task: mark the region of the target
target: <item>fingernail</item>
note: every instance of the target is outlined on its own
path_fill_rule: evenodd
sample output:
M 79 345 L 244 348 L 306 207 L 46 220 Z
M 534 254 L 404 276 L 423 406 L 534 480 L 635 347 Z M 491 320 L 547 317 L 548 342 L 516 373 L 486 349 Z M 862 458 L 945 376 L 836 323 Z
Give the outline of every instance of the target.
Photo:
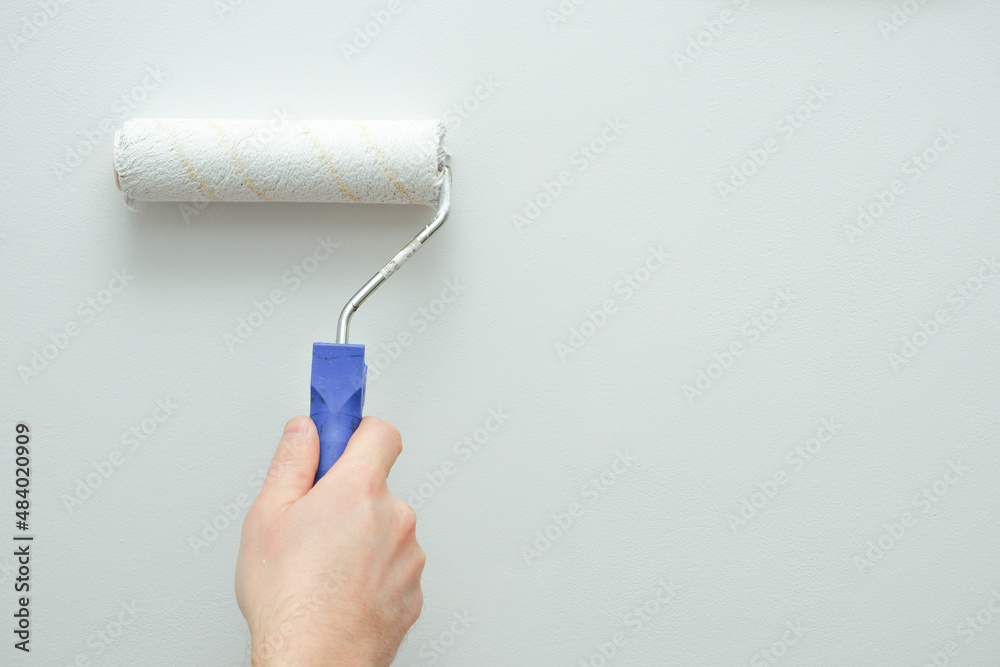
M 304 420 L 295 418 L 289 421 L 284 428 L 283 437 L 302 434 L 305 430 L 304 425 Z

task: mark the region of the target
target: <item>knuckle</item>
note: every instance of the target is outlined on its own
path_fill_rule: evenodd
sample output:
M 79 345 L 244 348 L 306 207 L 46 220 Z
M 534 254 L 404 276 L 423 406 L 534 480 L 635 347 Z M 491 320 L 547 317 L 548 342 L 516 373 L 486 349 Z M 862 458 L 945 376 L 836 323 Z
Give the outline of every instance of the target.
M 392 424 L 383 420 L 375 418 L 371 418 L 376 437 L 379 442 L 390 448 L 398 455 L 402 450 L 402 439 L 399 430 Z
M 401 502 L 398 512 L 399 522 L 399 528 L 404 535 L 414 534 L 416 529 L 417 517 L 416 511 L 408 504 Z
M 277 466 L 279 473 L 282 466 L 293 465 L 305 457 L 307 440 L 302 434 L 295 433 L 283 436 L 279 443 L 276 453 L 272 462 L 272 466 Z
M 418 544 L 416 548 L 415 561 L 418 573 L 423 571 L 426 564 L 426 554 L 424 550 L 423 550 Z
M 280 477 L 283 469 L 286 465 L 285 460 L 280 449 L 279 451 L 269 464 L 266 476 L 266 480 L 270 480 L 272 481 Z
M 422 610 L 424 599 L 422 590 L 419 586 L 415 592 L 414 599 L 412 608 L 413 612 L 413 620 L 415 621 L 419 616 Z
M 298 434 L 292 434 L 284 437 L 281 441 L 281 445 L 279 449 L 279 457 L 286 461 L 295 460 L 302 457 L 305 449 L 305 438 Z

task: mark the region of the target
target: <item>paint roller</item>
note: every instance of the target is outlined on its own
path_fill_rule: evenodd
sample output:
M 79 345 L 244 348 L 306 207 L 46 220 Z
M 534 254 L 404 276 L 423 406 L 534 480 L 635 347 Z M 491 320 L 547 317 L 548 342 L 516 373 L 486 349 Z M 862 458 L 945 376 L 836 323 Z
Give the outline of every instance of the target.
M 445 222 L 450 210 L 451 175 L 443 145 L 444 125 L 436 121 L 296 121 L 276 130 L 267 120 L 131 119 L 115 134 L 114 163 L 117 184 L 129 203 L 136 201 L 233 202 L 317 202 L 436 205 L 433 219 L 353 295 L 340 313 L 335 343 L 313 343 L 310 415 L 316 424 L 321 442 L 317 482 L 340 456 L 361 420 L 367 372 L 363 345 L 348 343 L 350 320 L 361 304 L 411 257 Z

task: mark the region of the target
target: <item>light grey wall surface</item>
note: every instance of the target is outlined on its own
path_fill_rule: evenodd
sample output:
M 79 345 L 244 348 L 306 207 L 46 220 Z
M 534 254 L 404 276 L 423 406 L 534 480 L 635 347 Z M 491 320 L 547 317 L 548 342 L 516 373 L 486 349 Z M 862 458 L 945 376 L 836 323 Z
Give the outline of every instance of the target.
M 427 553 L 424 613 L 400 650 L 396 665 L 856 665 L 1000 665 L 999 276 L 998 4 L 986 1 L 825 3 L 389 2 L 343 3 L 181 0 L 132 4 L 12 0 L 0 12 L 4 207 L 0 220 L 4 361 L 0 381 L 0 540 L 14 534 L 14 427 L 22 421 L 31 427 L 32 652 L 23 656 L 6 633 L 0 663 L 50 665 L 247 665 L 249 639 L 231 591 L 242 506 L 255 494 L 285 419 L 307 410 L 310 345 L 333 337 L 337 313 L 348 296 L 428 219 L 428 209 L 281 204 L 123 207 L 110 167 L 112 131 L 127 117 L 446 118 L 454 170 L 454 210 L 446 227 L 355 319 L 352 338 L 369 346 L 368 412 L 398 424 L 406 448 L 389 481 L 394 493 L 419 505 L 418 536 Z M 1 613 L 14 611 L 12 546 L 0 548 Z M 304 280 L 292 277 L 321 240 L 339 247 Z M 262 323 L 253 314 L 277 289 L 282 300 Z

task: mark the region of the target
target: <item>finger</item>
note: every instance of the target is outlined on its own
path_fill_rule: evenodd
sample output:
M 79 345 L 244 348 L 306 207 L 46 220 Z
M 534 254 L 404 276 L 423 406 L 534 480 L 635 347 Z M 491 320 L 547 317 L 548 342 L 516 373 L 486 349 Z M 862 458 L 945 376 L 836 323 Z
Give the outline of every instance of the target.
M 268 471 L 259 495 L 265 502 L 281 505 L 294 502 L 306 494 L 311 489 L 318 465 L 319 449 L 319 440 L 316 427 L 309 417 L 299 416 L 293 418 L 287 423 Z
M 378 476 L 381 480 L 385 480 L 402 450 L 402 443 L 400 433 L 392 424 L 377 418 L 368 416 L 363 418 L 359 426 L 349 441 L 342 456 L 335 465 L 348 468 L 359 467 Z

